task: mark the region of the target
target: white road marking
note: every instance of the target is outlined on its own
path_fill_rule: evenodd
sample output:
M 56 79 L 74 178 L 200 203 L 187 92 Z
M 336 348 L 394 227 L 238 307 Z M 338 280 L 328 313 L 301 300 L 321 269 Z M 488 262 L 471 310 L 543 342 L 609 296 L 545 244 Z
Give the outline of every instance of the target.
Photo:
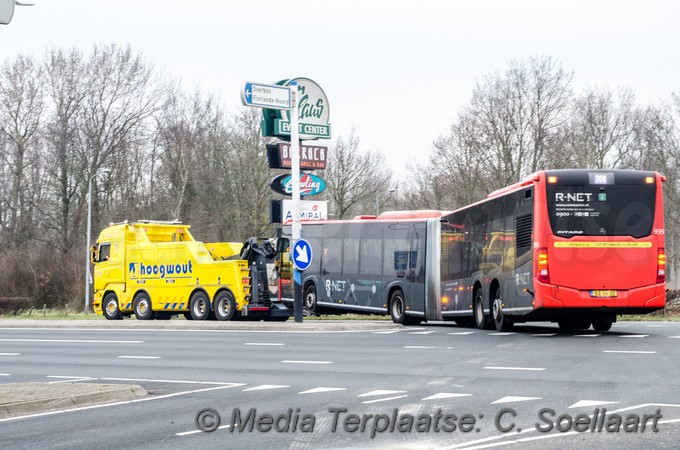
M 162 357 L 158 356 L 145 356 L 127 355 L 121 355 L 123 356 L 118 356 L 119 359 L 159 359 Z
M 244 343 L 245 346 L 283 346 L 286 344 L 282 343 L 273 343 L 255 342 L 253 343 Z
M 12 374 L 0 373 L 0 376 L 9 376 Z
M 0 356 L 17 356 L 21 355 L 21 353 L 0 353 Z
M 535 400 L 540 400 L 543 398 L 539 397 L 531 397 L 511 396 L 507 396 L 502 398 L 491 403 L 492 404 L 499 404 L 506 403 L 519 402 Z
M 632 354 L 655 354 L 658 352 L 654 351 L 636 351 L 616 350 L 603 350 L 604 353 L 611 353 Z
M 71 383 L 75 382 L 84 381 L 96 380 L 97 378 L 77 376 L 45 376 L 48 378 L 57 378 L 61 380 L 57 381 L 52 381 L 47 384 Z
M 324 361 L 304 360 L 283 360 L 282 363 L 297 364 L 332 364 L 332 361 Z
M 236 387 L 245 386 L 245 383 L 219 382 L 194 381 L 186 380 L 175 380 L 153 379 L 127 378 L 122 378 L 104 377 L 99 379 L 103 381 L 117 381 L 140 382 L 170 383 L 181 384 L 188 384 L 211 385 L 215 385 L 229 387 Z
M 622 335 L 621 338 L 642 338 L 647 337 L 650 335 Z
M 494 333 L 489 333 L 490 336 L 507 336 L 515 334 L 515 332 L 498 332 Z
M 266 390 L 276 389 L 287 388 L 292 387 L 289 385 L 259 385 L 261 386 L 251 387 L 253 388 L 244 389 L 243 392 L 253 391 Z
M 620 402 L 612 401 L 608 401 L 586 400 L 582 400 L 568 407 L 570 408 L 589 407 L 598 406 L 612 404 L 617 404 Z
M 148 397 L 127 401 L 82 407 L 34 414 L 0 419 L 0 423 L 30 418 L 34 418 L 71 412 L 88 410 L 116 406 L 137 403 L 141 402 L 152 401 L 184 395 L 229 388 L 235 386 L 220 386 L 209 388 L 187 391 L 152 397 Z
M 456 398 L 460 397 L 471 396 L 472 394 L 450 393 L 439 393 L 422 399 L 423 401 L 426 400 L 434 400 L 450 398 Z
M 426 335 L 436 333 L 436 331 L 419 331 L 417 332 L 410 332 L 407 334 L 414 335 Z
M 435 349 L 438 347 L 430 346 L 420 346 L 412 345 L 410 346 L 404 346 L 404 349 Z
M 485 366 L 487 367 L 483 367 L 483 369 L 490 370 L 506 370 L 527 371 L 544 371 L 548 369 L 544 368 L 540 368 L 520 367 L 513 367 L 491 366 Z
M 398 396 L 380 399 L 373 400 L 361 402 L 364 404 L 368 404 L 387 401 L 403 398 L 405 398 L 409 395 L 400 395 L 402 396 Z
M 399 394 L 404 393 L 407 391 L 397 390 L 375 390 L 367 393 L 362 394 L 358 395 L 358 397 L 362 397 L 375 396 L 384 395 Z
M 306 394 L 319 393 L 330 392 L 347 390 L 347 388 L 343 388 L 323 387 L 318 387 L 316 388 L 315 388 L 300 392 L 297 394 Z
M 669 338 L 674 339 L 680 339 L 680 336 L 669 336 Z
M 574 335 L 574 337 L 578 337 L 593 338 L 601 336 L 601 334 L 583 334 L 581 335 Z
M 532 337 L 552 337 L 557 335 L 557 333 L 545 333 L 541 334 L 531 334 Z
M 124 344 L 128 343 L 135 344 L 144 343 L 144 341 L 126 340 L 88 340 L 66 339 L 32 339 L 10 338 L 0 338 L 0 342 L 39 342 L 48 343 L 52 342 L 55 343 L 103 343 L 120 344 Z
M 201 430 L 192 430 L 192 431 L 176 433 L 175 435 L 178 436 L 183 436 L 195 434 L 204 432 Z M 215 431 L 217 430 L 226 429 L 231 427 L 231 425 L 220 425 Z
M 373 334 L 392 334 L 400 332 L 402 330 L 391 330 L 389 331 L 375 331 L 371 333 Z
M 449 335 L 468 335 L 476 333 L 473 331 L 468 331 L 466 332 L 458 332 L 446 333 Z

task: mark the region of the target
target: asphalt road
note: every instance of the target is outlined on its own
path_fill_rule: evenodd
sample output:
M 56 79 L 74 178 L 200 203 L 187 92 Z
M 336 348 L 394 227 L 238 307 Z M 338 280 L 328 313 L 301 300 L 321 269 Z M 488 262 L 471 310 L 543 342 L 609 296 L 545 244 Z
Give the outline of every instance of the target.
M 521 448 L 639 448 L 676 449 L 680 444 L 680 323 L 618 322 L 609 333 L 584 332 L 560 333 L 555 325 L 518 326 L 512 334 L 437 324 L 380 331 L 320 332 L 189 330 L 149 329 L 4 329 L 0 321 L 0 383 L 41 382 L 117 383 L 142 385 L 151 395 L 137 400 L 0 420 L 0 448 L 109 448 L 183 449 L 188 448 L 274 449 L 285 448 Z M 210 433 L 197 429 L 197 415 L 205 429 L 219 427 Z

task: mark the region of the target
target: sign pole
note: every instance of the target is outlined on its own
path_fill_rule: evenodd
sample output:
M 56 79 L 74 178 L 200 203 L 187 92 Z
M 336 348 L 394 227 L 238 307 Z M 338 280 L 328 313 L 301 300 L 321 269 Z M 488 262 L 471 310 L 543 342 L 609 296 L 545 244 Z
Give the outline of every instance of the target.
M 298 88 L 297 83 L 290 83 L 291 93 L 291 107 L 290 114 L 291 136 L 291 166 L 292 200 L 292 231 L 291 262 L 294 257 L 294 248 L 295 244 L 301 237 L 301 228 L 299 208 L 300 198 L 300 161 L 298 112 Z M 303 314 L 302 289 L 301 282 L 302 276 L 301 271 L 295 268 L 293 276 L 294 310 L 294 320 L 299 323 L 303 322 Z

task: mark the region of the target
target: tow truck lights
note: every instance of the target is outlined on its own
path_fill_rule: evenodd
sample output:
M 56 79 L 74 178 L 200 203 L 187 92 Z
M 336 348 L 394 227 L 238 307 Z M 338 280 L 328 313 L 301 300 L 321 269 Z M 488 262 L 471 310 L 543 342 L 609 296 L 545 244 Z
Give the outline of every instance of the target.
M 536 270 L 538 281 L 544 283 L 550 283 L 549 277 L 547 248 L 540 248 L 537 252 L 536 258 L 537 266 L 537 270 Z
M 659 248 L 658 253 L 658 266 L 657 279 L 657 283 L 665 283 L 666 279 L 666 263 L 665 248 Z

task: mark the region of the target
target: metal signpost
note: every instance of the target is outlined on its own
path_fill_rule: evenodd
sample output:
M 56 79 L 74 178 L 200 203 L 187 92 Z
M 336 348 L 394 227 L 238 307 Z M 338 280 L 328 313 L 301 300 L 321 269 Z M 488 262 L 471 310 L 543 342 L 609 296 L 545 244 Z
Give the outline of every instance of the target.
M 294 82 L 286 86 L 264 84 L 260 83 L 246 82 L 241 93 L 241 98 L 244 105 L 269 109 L 290 110 L 291 140 L 291 179 L 292 187 L 292 243 L 297 242 L 301 236 L 301 225 L 299 215 L 300 189 L 300 168 L 298 111 L 298 86 Z M 293 278 L 294 284 L 294 322 L 303 322 L 303 317 L 302 311 L 303 307 L 302 301 L 301 274 L 296 265 Z

